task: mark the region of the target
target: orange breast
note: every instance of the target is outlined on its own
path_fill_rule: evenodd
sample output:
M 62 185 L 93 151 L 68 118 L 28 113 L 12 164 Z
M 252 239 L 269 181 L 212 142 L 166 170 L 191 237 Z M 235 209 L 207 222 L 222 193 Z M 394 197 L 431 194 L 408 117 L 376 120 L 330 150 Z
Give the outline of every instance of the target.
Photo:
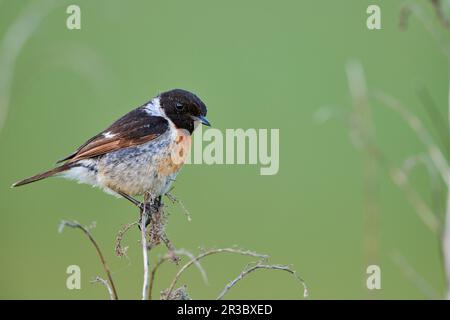
M 181 129 L 177 129 L 177 135 L 170 149 L 170 153 L 167 154 L 162 160 L 159 165 L 159 173 L 163 175 L 169 175 L 177 172 L 185 162 L 186 159 L 190 151 L 191 145 L 191 136 L 187 130 Z

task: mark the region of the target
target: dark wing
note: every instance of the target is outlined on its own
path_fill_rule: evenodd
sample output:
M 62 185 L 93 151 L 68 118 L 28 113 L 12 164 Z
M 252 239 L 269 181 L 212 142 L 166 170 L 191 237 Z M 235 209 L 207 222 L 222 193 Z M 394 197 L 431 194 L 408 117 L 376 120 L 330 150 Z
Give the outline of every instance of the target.
M 57 162 L 59 163 L 65 161 L 69 163 L 84 159 L 95 157 L 124 148 L 145 143 L 155 139 L 165 132 L 169 129 L 169 122 L 163 117 L 149 115 L 143 108 L 138 108 L 127 114 L 115 122 L 109 127 L 97 135 L 90 139 L 81 146 L 73 153 L 67 157 Z

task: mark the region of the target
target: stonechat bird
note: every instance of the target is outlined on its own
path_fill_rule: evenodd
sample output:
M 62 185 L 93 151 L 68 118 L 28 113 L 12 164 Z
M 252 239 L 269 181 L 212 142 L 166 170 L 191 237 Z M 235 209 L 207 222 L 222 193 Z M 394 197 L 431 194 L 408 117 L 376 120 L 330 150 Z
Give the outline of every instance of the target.
M 192 132 L 201 124 L 211 126 L 206 117 L 207 109 L 204 103 L 193 93 L 180 89 L 175 89 L 160 94 L 145 104 L 133 110 L 119 119 L 106 129 L 88 140 L 74 152 L 58 162 L 59 166 L 15 183 L 13 187 L 21 186 L 53 176 L 59 176 L 98 187 L 111 194 L 124 197 L 143 210 L 143 204 L 133 197 L 149 193 L 152 199 L 160 199 L 167 192 L 182 166 L 190 149 Z

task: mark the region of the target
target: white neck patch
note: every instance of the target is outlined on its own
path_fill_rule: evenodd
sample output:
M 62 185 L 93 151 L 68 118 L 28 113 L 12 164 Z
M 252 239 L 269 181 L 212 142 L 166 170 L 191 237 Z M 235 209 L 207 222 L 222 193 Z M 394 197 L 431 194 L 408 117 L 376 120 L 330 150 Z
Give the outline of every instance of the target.
M 149 115 L 154 116 L 160 116 L 166 118 L 168 117 L 166 115 L 160 104 L 160 99 L 159 97 L 155 97 L 157 98 L 152 99 L 144 108 Z
M 148 104 L 144 106 L 144 109 L 149 115 L 154 116 L 159 116 L 164 118 L 168 121 L 170 128 L 170 130 L 174 136 L 175 139 L 176 135 L 176 129 L 175 125 L 172 121 L 166 114 L 163 108 L 161 107 L 160 103 L 160 99 L 161 98 L 157 97 L 153 99 L 152 99 Z

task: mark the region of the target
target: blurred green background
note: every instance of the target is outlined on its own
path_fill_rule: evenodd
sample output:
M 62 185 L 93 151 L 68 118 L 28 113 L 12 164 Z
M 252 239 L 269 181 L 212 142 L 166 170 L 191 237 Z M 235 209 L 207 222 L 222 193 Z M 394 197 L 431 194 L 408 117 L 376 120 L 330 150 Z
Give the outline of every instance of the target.
M 200 248 L 238 246 L 269 254 L 273 263 L 292 264 L 309 286 L 311 299 L 428 298 L 432 295 L 417 287 L 391 257 L 397 251 L 439 296 L 446 290 L 438 239 L 421 222 L 401 192 L 380 168 L 378 175 L 378 224 L 374 227 L 379 241 L 378 255 L 367 258 L 365 247 L 363 157 L 350 141 L 346 115 L 352 108 L 344 65 L 355 58 L 363 65 L 369 87 L 385 91 L 400 99 L 412 111 L 425 119 L 426 115 L 417 96 L 417 89 L 425 85 L 445 115 L 448 86 L 447 60 L 434 39 L 416 18 L 411 18 L 407 32 L 400 31 L 398 25 L 402 1 L 360 0 L 334 1 L 105 1 L 22 1 L 2 0 L 0 4 L 0 56 L 19 43 L 5 40 L 5 36 L 24 15 L 29 14 L 30 30 L 16 28 L 18 33 L 30 31 L 30 36 L 11 63 L 1 66 L 12 71 L 9 84 L 2 83 L 2 93 L 10 85 L 8 112 L 0 132 L 0 298 L 48 299 L 107 299 L 104 287 L 88 282 L 97 275 L 104 276 L 94 250 L 79 231 L 67 230 L 58 235 L 57 229 L 60 219 L 74 219 L 86 225 L 97 221 L 93 234 L 103 249 L 113 273 L 120 298 L 140 298 L 142 268 L 137 229 L 130 232 L 124 241 L 129 247 L 129 260 L 117 258 L 114 253 L 115 235 L 122 225 L 135 220 L 138 213 L 126 201 L 114 198 L 88 186 L 60 179 L 52 179 L 18 189 L 9 189 L 12 182 L 48 168 L 117 118 L 163 90 L 180 87 L 196 92 L 209 107 L 208 117 L 216 128 L 280 128 L 280 170 L 276 176 L 261 176 L 255 165 L 186 165 L 175 183 L 174 194 L 182 200 L 192 214 L 193 222 L 188 222 L 180 206 L 168 204 L 169 217 L 168 234 L 175 246 L 197 252 Z M 406 156 L 423 152 L 424 148 L 404 122 L 390 110 L 373 101 L 372 108 L 376 122 L 378 142 L 393 163 L 400 164 Z M 234 278 L 251 259 L 224 254 L 203 260 L 210 284 L 204 284 L 194 267 L 182 279 L 194 299 L 215 298 L 227 282 Z M 232 290 L 226 298 L 301 299 L 303 291 L 287 273 L 262 270 L 251 275 Z M 382 272 L 382 289 L 374 292 L 365 288 L 367 264 L 379 264 Z M 432 201 L 426 169 L 420 168 L 413 172 L 412 182 L 428 203 Z M 82 290 L 67 290 L 66 285 L 66 267 L 73 264 L 80 265 L 82 273 Z M 369 31 L 366 26 L 368 4 L 378 4 L 382 11 L 382 30 Z M 67 30 L 67 4 L 78 4 L 81 9 L 81 30 Z M 177 268 L 167 264 L 158 277 L 156 293 L 167 287 Z M 425 1 L 416 1 L 431 24 L 444 37 L 448 37 L 436 20 L 432 9 Z M 314 115 L 328 105 L 337 117 L 320 125 Z M 165 250 L 159 248 L 152 256 L 152 261 Z

